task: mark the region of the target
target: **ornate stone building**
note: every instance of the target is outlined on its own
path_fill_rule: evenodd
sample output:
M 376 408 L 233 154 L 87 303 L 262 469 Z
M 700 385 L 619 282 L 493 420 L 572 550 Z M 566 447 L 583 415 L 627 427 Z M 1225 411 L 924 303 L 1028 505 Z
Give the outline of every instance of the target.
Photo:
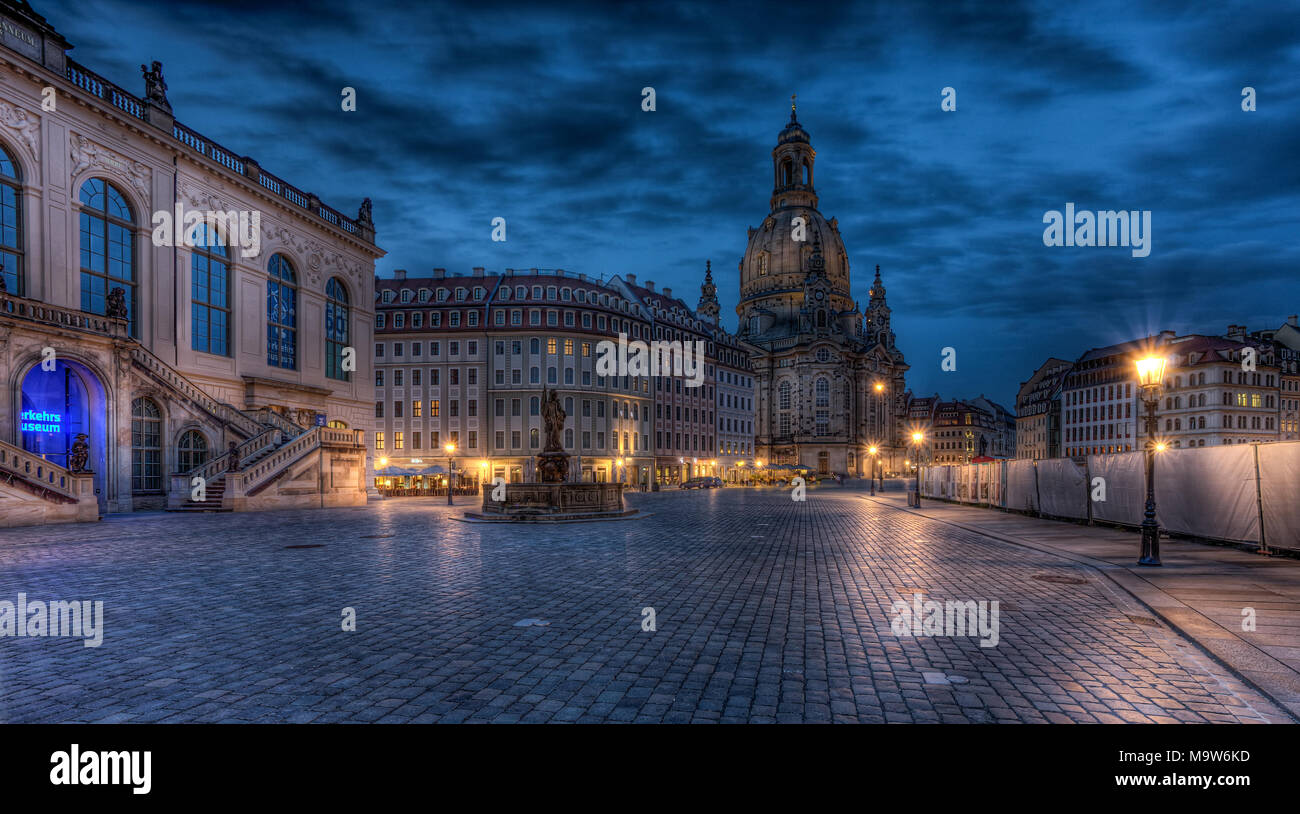
M 871 445 L 881 447 L 886 471 L 901 471 L 905 441 L 900 438 L 906 404 L 904 377 L 907 367 L 895 341 L 878 266 L 865 315 L 851 295 L 850 263 L 835 218 L 828 220 L 820 213 L 814 183 L 815 151 L 792 106 L 791 117 L 772 152 L 774 181 L 769 213 L 758 228 L 749 228 L 748 243 L 740 268 L 739 336 L 749 348 L 756 380 L 756 457 L 767 462 L 805 465 L 820 473 L 867 474 Z
M 0 342 L 0 525 L 96 519 L 101 513 L 153 508 L 234 510 L 365 503 L 363 434 L 372 423 L 370 356 L 374 261 L 379 257 L 368 203 L 354 219 L 173 119 L 160 63 L 143 70 L 143 94 L 133 94 L 68 57 L 68 42 L 25 2 L 0 1 Z M 158 221 L 180 210 L 204 222 L 185 229 L 194 239 L 177 241 Z M 192 490 L 196 476 L 204 479 L 202 496 Z

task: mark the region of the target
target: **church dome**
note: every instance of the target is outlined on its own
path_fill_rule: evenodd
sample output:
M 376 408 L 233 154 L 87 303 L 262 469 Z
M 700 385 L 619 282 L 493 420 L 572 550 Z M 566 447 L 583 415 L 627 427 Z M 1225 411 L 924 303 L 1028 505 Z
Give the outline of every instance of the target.
M 820 253 L 820 268 L 835 290 L 847 298 L 849 294 L 849 272 L 847 256 L 838 228 L 826 219 L 816 208 L 805 206 L 790 206 L 773 211 L 758 228 L 750 230 L 749 239 L 740 267 L 742 302 L 769 292 L 801 290 L 806 277 L 819 269 L 814 255 Z M 805 240 L 796 240 L 795 218 L 802 218 Z
M 818 199 L 814 186 L 814 166 L 816 155 L 806 131 L 798 121 L 792 104 L 790 121 L 780 133 L 772 153 L 774 186 L 770 203 L 770 212 L 759 227 L 750 229 L 746 250 L 740 264 L 741 300 L 737 310 L 742 317 L 754 306 L 775 310 L 775 303 L 763 301 L 776 297 L 791 307 L 810 275 L 824 276 L 837 300 L 832 306 L 838 310 L 851 310 L 849 263 L 836 221 L 826 219 L 818 209 Z M 796 219 L 801 219 L 801 227 L 796 225 Z

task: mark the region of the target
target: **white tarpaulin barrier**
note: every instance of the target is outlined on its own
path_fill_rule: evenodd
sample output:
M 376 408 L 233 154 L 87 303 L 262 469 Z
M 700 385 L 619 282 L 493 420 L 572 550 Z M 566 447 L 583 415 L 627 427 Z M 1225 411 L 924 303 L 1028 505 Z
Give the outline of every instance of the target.
M 1277 443 L 1258 446 L 1260 487 L 1264 527 L 1264 541 L 1267 545 L 1300 550 L 1300 442 Z
M 1007 461 L 1006 472 L 1006 494 L 1005 507 L 1012 510 L 1037 512 L 1039 510 L 1034 461 L 1025 459 Z
M 1300 551 L 1300 442 L 1164 450 L 1156 455 L 1155 494 L 1160 527 L 1174 533 L 1235 542 L 1259 543 L 1261 514 L 1266 545 Z M 1145 453 L 1137 452 L 1088 457 L 1086 469 L 1069 459 L 1017 460 L 926 468 L 923 478 L 923 495 L 1075 519 L 1092 520 L 1137 526 L 1142 522 L 1145 502 Z M 1093 479 L 1104 478 L 1105 501 L 1093 501 Z
M 1186 449 L 1168 449 L 1156 455 L 1155 474 L 1155 495 L 1157 506 L 1157 519 L 1161 527 L 1173 532 L 1232 541 L 1259 542 L 1259 508 L 1257 500 L 1254 451 L 1250 444 Z
M 1000 505 L 998 492 L 1000 485 L 1000 464 L 986 463 L 973 464 L 976 474 L 977 490 L 976 502 L 988 505 Z
M 970 503 L 975 502 L 976 488 L 976 474 L 975 467 L 968 465 L 958 467 L 960 475 L 959 491 L 958 495 L 960 500 Z
M 1142 522 L 1145 505 L 1145 468 L 1143 451 L 1128 453 L 1092 456 L 1088 457 L 1089 495 L 1094 520 L 1121 524 L 1138 525 Z M 1103 479 L 1105 500 L 1093 500 L 1094 494 L 1099 497 L 1102 493 L 1096 482 L 1099 477 Z
M 1042 513 L 1053 516 L 1081 519 L 1087 519 L 1087 506 L 1088 492 L 1084 469 L 1067 458 L 1044 459 L 1038 462 L 1038 490 Z

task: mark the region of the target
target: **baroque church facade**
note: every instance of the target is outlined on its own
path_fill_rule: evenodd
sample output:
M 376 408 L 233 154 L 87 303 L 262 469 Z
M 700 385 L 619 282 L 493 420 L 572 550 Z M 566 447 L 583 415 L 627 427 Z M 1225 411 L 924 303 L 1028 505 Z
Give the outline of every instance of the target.
M 896 344 L 878 265 L 865 314 L 851 295 L 850 264 L 836 220 L 823 217 L 814 185 L 816 153 L 792 103 L 790 119 L 772 152 L 774 183 L 769 212 L 758 228 L 749 228 L 747 247 L 740 264 L 739 336 L 750 353 L 755 377 L 755 457 L 769 464 L 804 465 L 819 473 L 869 476 L 872 466 L 870 449 L 877 446 L 884 471 L 902 471 L 907 450 L 902 426 L 906 408 L 904 376 L 908 367 Z

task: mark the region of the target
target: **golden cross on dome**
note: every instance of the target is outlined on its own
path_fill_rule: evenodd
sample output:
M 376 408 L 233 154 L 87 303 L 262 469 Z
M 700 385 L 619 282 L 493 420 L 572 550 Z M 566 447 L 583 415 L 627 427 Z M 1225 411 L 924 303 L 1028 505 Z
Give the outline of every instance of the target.
M 796 94 L 792 94 L 791 98 L 792 102 L 791 106 L 792 114 L 796 111 Z

